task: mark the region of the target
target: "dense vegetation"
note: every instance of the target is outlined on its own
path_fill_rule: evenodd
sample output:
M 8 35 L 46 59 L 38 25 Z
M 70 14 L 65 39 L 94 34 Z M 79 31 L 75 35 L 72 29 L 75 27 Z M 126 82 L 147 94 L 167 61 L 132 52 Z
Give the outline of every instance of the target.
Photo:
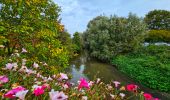
M 145 41 L 148 42 L 154 43 L 155 42 L 166 42 L 170 43 L 170 31 L 166 30 L 150 30 L 146 35 Z
M 170 11 L 164 10 L 154 10 L 152 11 L 151 11 L 146 15 L 144 19 L 148 26 L 149 31 L 150 30 L 146 36 L 148 37 L 145 40 L 148 42 L 170 42 Z
M 91 56 L 104 61 L 109 61 L 111 58 L 112 57 L 119 54 L 130 52 L 137 49 L 141 44 L 143 40 L 143 36 L 145 35 L 146 29 L 146 25 L 141 18 L 140 18 L 135 15 L 130 13 L 128 17 L 128 18 L 115 16 L 109 17 L 111 18 L 104 16 L 99 16 L 95 18 L 89 22 L 88 27 L 85 33 L 84 34 L 85 45 L 88 50 L 89 51 Z
M 73 35 L 73 39 L 72 39 L 74 46 L 74 50 L 76 53 L 80 53 L 82 50 L 83 45 L 83 41 L 82 38 L 81 33 L 75 32 Z
M 170 30 L 170 11 L 164 10 L 155 10 L 148 12 L 148 15 L 147 13 L 145 17 L 145 21 L 148 25 L 148 28 L 152 30 Z
M 144 85 L 154 89 L 156 90 L 167 91 L 165 92 L 170 91 L 170 79 L 169 81 L 170 73 L 170 60 L 169 62 L 170 56 L 170 47 L 164 46 L 157 46 L 151 45 L 147 47 L 142 47 L 141 49 L 136 52 L 125 55 L 120 55 L 113 59 L 112 63 L 116 65 L 117 65 L 118 69 L 120 69 L 120 70 Z
M 169 63 L 170 55 L 170 48 L 166 46 L 143 46 L 142 44 L 145 42 L 170 42 L 170 37 L 169 24 L 170 22 L 169 17 L 169 11 L 159 10 L 155 10 L 149 12 L 144 19 L 142 19 L 130 13 L 127 18 L 115 16 L 108 17 L 104 16 L 99 16 L 95 18 L 89 22 L 88 27 L 84 35 L 85 47 L 89 52 L 91 57 L 94 57 L 100 60 L 105 61 L 109 61 L 113 64 L 117 65 L 118 69 L 136 80 L 144 85 L 156 90 L 164 91 L 169 92 L 170 90 L 170 83 L 169 79 L 170 71 L 170 61 Z
M 157 90 L 169 92 L 170 90 L 170 79 L 169 81 L 170 73 L 170 47 L 164 46 L 143 46 L 143 41 L 154 42 L 161 42 L 159 41 L 169 42 L 170 37 L 169 32 L 170 16 L 169 11 L 159 10 L 155 10 L 148 13 L 144 19 L 139 17 L 134 14 L 130 13 L 128 17 L 119 17 L 115 15 L 110 17 L 102 16 L 98 16 L 89 22 L 87 30 L 82 34 L 78 32 L 74 33 L 73 38 L 71 38 L 70 34 L 65 30 L 64 25 L 61 24 L 59 16 L 61 10 L 59 6 L 50 0 L 1 0 L 0 3 L 0 74 L 0 99 L 19 99 L 24 100 L 25 98 L 29 100 L 34 98 L 34 100 L 45 100 L 49 98 L 52 100 L 65 99 L 75 100 L 100 99 L 113 99 L 118 100 L 135 98 L 139 100 L 159 100 L 151 95 L 140 90 L 138 86 L 134 84 L 129 84 L 125 87 L 117 81 L 114 81 L 109 84 L 105 84 L 98 79 L 94 81 L 87 81 L 83 78 L 76 84 L 71 83 L 68 79 L 72 76 L 60 72 L 68 66 L 69 59 L 78 53 L 81 53 L 82 49 L 86 48 L 91 56 L 103 61 L 111 61 L 112 63 L 117 65 L 118 69 L 143 84 L 149 87 Z
M 31 53 L 26 57 L 36 60 L 49 62 L 48 63 L 51 65 L 65 67 L 68 65 L 68 61 L 71 56 L 72 56 L 73 52 L 71 38 L 69 34 L 70 33 L 65 32 L 64 27 L 64 26 L 60 24 L 59 18 L 59 14 L 60 10 L 59 6 L 55 4 L 50 0 L 46 0 L 42 1 L 34 0 L 27 1 L 22 0 L 18 0 L 10 1 L 9 1 L 4 0 L 0 1 L 1 6 L 0 13 L 0 44 L 4 46 L 1 50 L 2 57 L 3 56 L 8 56 L 12 54 L 16 49 L 20 51 L 24 48 Z

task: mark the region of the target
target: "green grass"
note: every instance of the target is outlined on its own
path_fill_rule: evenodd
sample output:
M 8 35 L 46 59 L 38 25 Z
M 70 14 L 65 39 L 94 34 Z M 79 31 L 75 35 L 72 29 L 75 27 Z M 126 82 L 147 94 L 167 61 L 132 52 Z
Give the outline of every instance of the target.
M 161 91 L 170 92 L 170 47 L 164 46 L 155 46 L 151 45 L 153 46 L 145 47 L 141 48 L 140 50 L 134 53 L 123 55 L 118 56 L 112 60 L 112 64 L 116 64 L 117 65 L 119 70 L 125 73 L 131 77 L 144 85 L 153 89 Z

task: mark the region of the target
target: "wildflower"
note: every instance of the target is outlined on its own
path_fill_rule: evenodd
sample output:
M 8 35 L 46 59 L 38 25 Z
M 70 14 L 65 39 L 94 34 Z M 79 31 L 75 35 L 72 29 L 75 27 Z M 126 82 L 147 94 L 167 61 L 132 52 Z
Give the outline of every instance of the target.
M 98 84 L 99 83 L 101 79 L 99 78 L 98 77 L 96 83 Z
M 17 92 L 15 96 L 22 100 L 24 100 L 26 95 L 28 91 L 29 90 L 25 90 Z
M 113 81 L 114 84 L 116 88 L 119 86 L 120 82 L 116 81 Z
M 122 99 L 126 96 L 125 95 L 124 93 L 121 93 L 119 94 Z
M 158 98 L 154 98 L 154 100 L 161 100 Z
M 51 100 L 67 100 L 68 98 L 67 94 L 66 96 L 61 90 L 61 92 L 55 91 L 52 89 L 50 93 L 49 91 L 50 99 Z
M 22 59 L 22 66 L 24 66 L 25 65 L 27 60 L 26 59 Z
M 31 74 L 35 74 L 36 72 L 30 69 L 26 69 L 26 73 Z
M 9 80 L 7 76 L 3 75 L 4 76 L 0 76 L 0 83 L 7 83 Z
M 55 79 L 56 77 L 56 75 L 51 76 Z
M 47 80 L 50 81 L 54 80 L 49 76 Z
M 82 100 L 87 100 L 89 98 L 86 96 L 82 96 Z
M 65 89 L 69 88 L 70 87 L 66 84 L 64 84 L 61 86 Z
M 112 90 L 114 88 L 109 84 L 107 84 L 107 88 L 108 90 Z
M 133 84 L 129 84 L 128 86 L 127 84 L 127 89 L 128 91 L 132 91 L 135 92 L 137 90 L 138 86 Z
M 90 86 L 91 86 L 95 83 L 92 81 L 91 81 L 87 84 Z
M 34 68 L 38 68 L 40 66 L 38 64 L 34 62 L 33 65 Z
M 80 81 L 78 88 L 78 90 L 79 90 L 84 87 L 84 88 L 89 89 L 90 88 L 88 82 L 83 78 L 81 78 Z
M 35 88 L 33 92 L 33 95 L 34 93 L 36 97 L 37 96 L 44 94 L 44 87 L 43 89 L 40 85 L 40 87 Z
M 11 69 L 13 68 L 13 64 L 11 63 L 7 63 L 6 65 L 6 69 L 12 70 Z
M 44 89 L 48 88 L 46 89 L 50 89 L 50 85 L 46 83 L 42 85 L 42 88 Z
M 151 100 L 152 99 L 152 95 L 147 93 L 142 94 L 144 95 L 145 99 L 146 100 Z
M 67 74 L 61 73 L 60 74 L 60 78 L 58 79 L 63 80 L 63 79 L 67 80 L 68 78 Z
M 40 73 L 36 73 L 38 74 L 35 76 L 40 77 L 41 76 Z
M 45 66 L 47 66 L 47 63 L 42 64 Z
M 27 71 L 28 73 L 28 70 L 26 66 L 22 65 L 20 69 L 19 68 L 19 72 L 26 72 Z
M 19 86 L 9 91 L 5 94 L 4 95 L 5 98 L 15 98 L 16 93 L 20 92 L 21 91 L 25 90 L 25 88 L 21 86 Z
M 24 48 L 22 48 L 22 53 L 27 53 L 27 50 Z
M 111 94 L 110 95 L 113 100 L 115 96 L 116 95 Z

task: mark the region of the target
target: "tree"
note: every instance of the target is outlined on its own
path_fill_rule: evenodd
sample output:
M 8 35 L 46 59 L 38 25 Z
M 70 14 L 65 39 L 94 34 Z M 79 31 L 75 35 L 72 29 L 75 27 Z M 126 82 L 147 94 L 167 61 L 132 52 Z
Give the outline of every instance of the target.
M 151 29 L 158 30 L 170 30 L 170 11 L 164 10 L 152 10 L 154 11 L 150 11 L 145 17 L 145 21 L 148 25 L 149 29 L 150 29 L 153 30 Z
M 58 66 L 67 66 L 69 57 L 68 56 L 69 51 L 67 49 L 66 45 L 61 43 L 62 42 L 58 39 L 59 33 L 63 31 L 63 25 L 60 24 L 59 17 L 60 7 L 56 4 L 50 0 L 1 0 L 0 2 L 1 6 L 0 13 L 0 35 L 4 37 L 8 41 L 4 41 L 3 44 L 7 49 L 8 47 L 8 54 L 10 55 L 16 48 L 20 50 L 24 47 L 25 48 L 30 52 L 31 52 L 30 57 L 33 58 L 37 59 L 37 58 L 41 61 L 48 61 L 51 63 L 56 62 Z
M 72 38 L 73 43 L 75 46 L 74 45 L 75 51 L 76 53 L 80 53 L 82 49 L 82 44 L 83 46 L 81 34 L 77 32 L 76 31 L 73 35 L 73 40 Z
M 95 18 L 88 23 L 88 27 L 86 31 L 84 33 L 84 39 L 86 47 L 92 57 L 95 57 L 101 60 L 105 61 L 109 61 L 111 58 L 111 57 L 115 56 L 119 54 L 126 53 L 133 51 L 140 47 L 141 44 L 143 40 L 143 38 L 142 38 L 146 31 L 146 26 L 142 19 L 137 17 L 136 15 L 130 13 L 128 17 L 128 18 L 123 17 L 119 17 L 115 15 L 110 17 L 111 18 L 104 16 L 99 16 Z

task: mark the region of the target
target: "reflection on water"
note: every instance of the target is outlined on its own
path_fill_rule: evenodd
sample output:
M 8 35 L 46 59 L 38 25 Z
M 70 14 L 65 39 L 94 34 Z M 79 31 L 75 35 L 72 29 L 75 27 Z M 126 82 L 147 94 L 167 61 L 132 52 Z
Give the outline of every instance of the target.
M 70 65 L 72 66 L 71 69 L 72 69 L 71 72 L 73 78 L 70 80 L 75 83 L 76 82 L 81 78 L 82 78 L 82 77 L 87 79 L 88 81 L 88 79 L 84 73 L 85 66 L 83 65 L 79 65 L 81 66 L 77 67 L 73 64 L 74 65 Z
M 90 59 L 88 59 L 86 55 L 83 54 L 75 59 L 70 63 L 70 68 L 68 69 L 68 73 L 71 73 L 73 77 L 71 80 L 71 82 L 77 83 L 78 80 L 83 77 L 84 78 L 88 80 L 94 80 L 96 78 L 101 78 L 103 82 L 108 83 L 112 80 L 120 81 L 121 83 L 126 84 L 132 83 L 137 84 L 140 88 L 146 92 L 151 93 L 153 96 L 161 98 L 161 100 L 170 100 L 170 94 L 157 92 L 145 87 L 142 85 L 136 82 L 135 82 L 131 79 L 117 70 L 115 67 L 105 63 L 101 63 L 101 62 Z

